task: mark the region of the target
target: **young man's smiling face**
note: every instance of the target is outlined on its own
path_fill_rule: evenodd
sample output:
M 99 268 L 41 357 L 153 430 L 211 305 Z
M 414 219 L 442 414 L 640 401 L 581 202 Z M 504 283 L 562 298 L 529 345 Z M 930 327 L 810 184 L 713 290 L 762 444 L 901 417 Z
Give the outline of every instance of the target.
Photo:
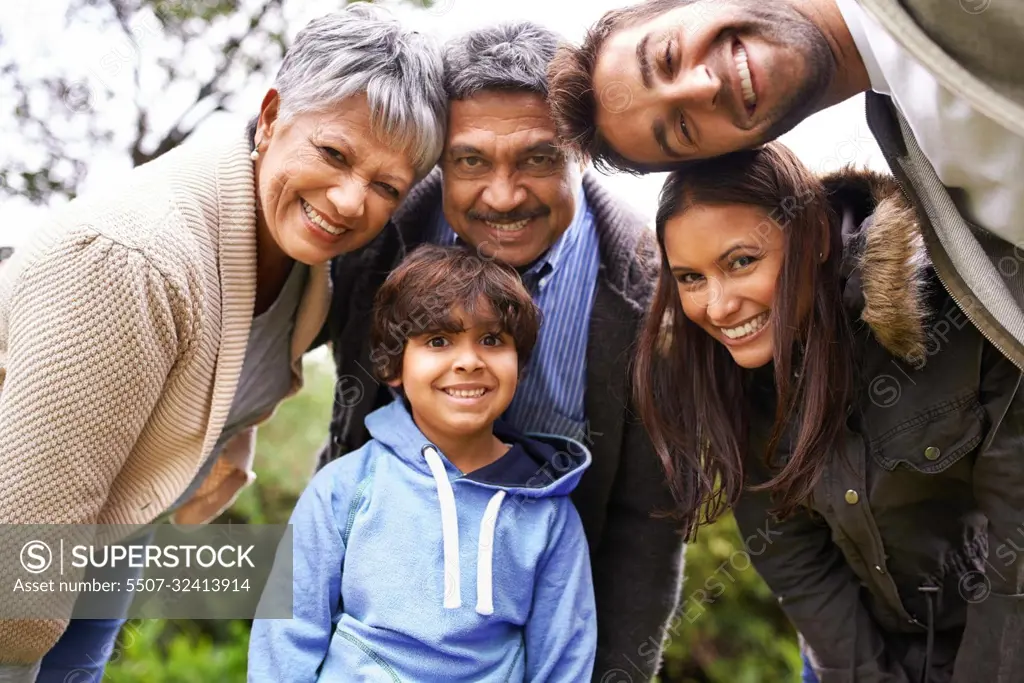
M 495 257 L 513 266 L 527 265 L 537 259 L 553 245 L 571 224 L 576 210 L 576 197 L 581 183 L 582 165 L 567 158 L 556 146 L 556 131 L 547 103 L 540 95 L 529 92 L 483 91 L 463 100 L 455 100 L 450 103 L 447 143 L 441 159 L 443 174 L 443 208 L 446 219 L 461 238 L 484 254 Z
M 462 330 L 455 332 L 431 332 L 408 338 L 404 349 L 400 378 L 391 382 L 391 386 L 401 386 L 410 405 L 414 420 L 426 436 L 435 443 L 448 442 L 454 438 L 468 438 L 491 432 L 494 423 L 509 406 L 515 393 L 518 377 L 518 355 L 512 335 L 498 327 L 493 320 L 481 315 L 472 318 L 460 309 L 454 316 Z
M 836 67 L 827 41 L 816 25 L 785 2 L 758 0 L 702 0 L 680 5 L 612 32 L 599 50 L 592 79 L 597 104 L 595 121 L 598 131 L 616 153 L 640 167 L 666 168 L 681 161 L 712 157 L 764 143 L 790 129 L 818 108 L 832 81 Z

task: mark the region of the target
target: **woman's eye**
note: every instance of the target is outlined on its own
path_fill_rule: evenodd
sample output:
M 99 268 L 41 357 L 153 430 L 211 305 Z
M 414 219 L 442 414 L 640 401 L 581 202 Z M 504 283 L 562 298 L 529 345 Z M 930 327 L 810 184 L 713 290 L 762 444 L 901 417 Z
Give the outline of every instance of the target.
M 472 169 L 480 167 L 484 161 L 479 157 L 462 157 L 457 160 L 456 163 L 468 169 Z
M 693 286 L 703 281 L 703 276 L 697 273 L 684 273 L 676 275 L 676 279 L 681 285 L 688 286 Z
M 322 155 L 334 161 L 342 163 L 346 163 L 347 161 L 346 157 L 338 150 L 328 147 L 319 147 L 320 151 Z
M 542 167 L 550 165 L 553 163 L 553 159 L 549 156 L 545 155 L 533 155 L 526 160 L 528 164 L 533 167 Z
M 672 42 L 670 40 L 666 45 L 664 53 L 664 62 L 667 76 L 671 76 L 673 72 L 672 55 L 671 50 L 672 46 Z
M 377 183 L 378 187 L 389 197 L 393 199 L 399 198 L 401 194 L 398 189 L 386 183 Z
M 733 261 L 731 265 L 732 269 L 735 270 L 741 269 L 753 264 L 757 260 L 752 256 L 740 256 Z

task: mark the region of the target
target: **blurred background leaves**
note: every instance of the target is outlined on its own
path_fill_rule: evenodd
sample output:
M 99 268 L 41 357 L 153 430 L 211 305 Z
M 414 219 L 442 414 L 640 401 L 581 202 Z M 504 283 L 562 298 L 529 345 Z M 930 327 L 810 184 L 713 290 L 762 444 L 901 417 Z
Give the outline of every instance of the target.
M 280 62 L 284 51 L 286 23 L 281 0 L 68 0 L 64 20 L 67 33 L 94 47 L 71 58 L 61 54 L 62 41 L 56 41 L 28 63 L 12 50 L 0 51 L 0 88 L 6 95 L 0 103 L 0 118 L 6 126 L 13 123 L 19 142 L 17 150 L 0 151 L 0 196 L 18 196 L 40 205 L 55 197 L 73 197 L 86 176 L 92 156 L 97 149 L 121 148 L 136 167 L 177 146 L 202 122 L 214 113 L 233 109 L 233 99 L 255 81 L 263 82 Z

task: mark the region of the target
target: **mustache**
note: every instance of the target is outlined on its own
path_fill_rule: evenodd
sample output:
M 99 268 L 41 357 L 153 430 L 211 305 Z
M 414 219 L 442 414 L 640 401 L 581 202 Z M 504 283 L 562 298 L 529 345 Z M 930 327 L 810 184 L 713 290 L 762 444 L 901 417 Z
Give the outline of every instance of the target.
M 471 210 L 467 212 L 467 217 L 473 220 L 500 223 L 510 222 L 515 222 L 542 217 L 549 215 L 551 211 L 549 207 L 541 207 L 541 208 L 530 210 L 518 210 L 510 212 L 487 212 L 487 213 Z

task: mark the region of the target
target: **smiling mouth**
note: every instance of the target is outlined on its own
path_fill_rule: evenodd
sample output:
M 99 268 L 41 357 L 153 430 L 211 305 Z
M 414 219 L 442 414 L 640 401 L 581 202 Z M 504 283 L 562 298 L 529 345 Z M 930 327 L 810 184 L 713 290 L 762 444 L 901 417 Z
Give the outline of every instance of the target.
M 442 389 L 443 392 L 454 398 L 467 399 L 479 398 L 489 391 L 489 390 L 483 387 L 472 389 L 462 389 L 448 388 Z
M 502 222 L 482 221 L 489 227 L 496 231 L 504 233 L 515 233 L 523 231 L 531 219 L 525 219 L 520 221 L 510 222 Z
M 740 341 L 755 334 L 765 327 L 769 318 L 769 311 L 768 310 L 742 325 L 731 328 L 720 328 L 723 334 L 731 340 L 736 341 Z
M 334 236 L 339 236 L 345 234 L 349 230 L 341 226 L 339 226 L 329 221 L 318 212 L 308 203 L 300 198 L 300 203 L 305 214 L 313 224 L 330 234 Z
M 736 69 L 738 75 L 742 98 L 748 115 L 752 115 L 757 105 L 757 97 L 754 89 L 752 75 L 749 66 L 749 62 L 746 50 L 737 38 L 733 44 L 733 58 Z

